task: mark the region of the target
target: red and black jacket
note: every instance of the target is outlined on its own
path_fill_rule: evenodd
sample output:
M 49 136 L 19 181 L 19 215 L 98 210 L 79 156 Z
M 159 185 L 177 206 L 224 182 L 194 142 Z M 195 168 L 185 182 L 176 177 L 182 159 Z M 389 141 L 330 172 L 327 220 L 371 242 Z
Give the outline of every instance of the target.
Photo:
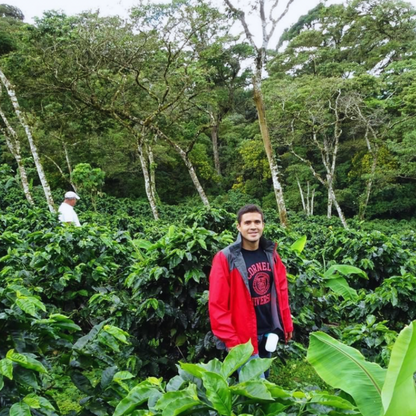
M 223 341 L 228 349 L 251 340 L 254 350 L 253 354 L 258 354 L 257 329 L 257 323 L 255 310 L 252 301 L 249 286 L 247 270 L 241 250 L 241 235 L 236 242 L 216 254 L 213 260 L 209 281 L 209 312 L 212 331 L 216 337 Z M 277 253 L 275 244 L 261 237 L 260 245 L 266 254 L 273 271 L 274 283 L 272 290 L 272 317 L 275 328 L 280 328 L 285 334 L 293 331 L 293 324 L 289 307 L 288 288 L 285 268 Z

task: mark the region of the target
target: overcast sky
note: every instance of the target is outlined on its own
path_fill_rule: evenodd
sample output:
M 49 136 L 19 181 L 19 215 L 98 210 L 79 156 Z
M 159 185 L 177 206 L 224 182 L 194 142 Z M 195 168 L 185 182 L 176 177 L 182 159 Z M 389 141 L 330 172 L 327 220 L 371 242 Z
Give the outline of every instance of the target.
M 51 10 L 62 10 L 68 15 L 78 14 L 83 11 L 99 9 L 101 14 L 106 15 L 113 15 L 117 14 L 126 17 L 128 9 L 137 4 L 138 0 L 9 0 L 5 0 L 4 3 L 13 5 L 17 7 L 24 13 L 26 23 L 34 23 L 33 17 L 41 17 L 44 11 Z M 279 26 L 280 30 L 276 35 L 280 35 L 283 29 L 297 21 L 300 16 L 317 5 L 320 0 L 294 0 L 289 12 Z M 211 0 L 211 2 L 221 6 L 225 3 L 221 0 Z M 234 0 L 234 5 L 242 5 L 246 0 Z M 280 0 L 281 12 L 286 4 L 288 0 Z M 343 0 L 331 0 L 331 3 L 341 3 Z M 266 0 L 266 4 L 271 2 L 271 0 Z M 170 0 L 166 0 L 161 2 L 167 2 Z M 159 0 L 151 0 L 155 2 Z M 255 23 L 254 26 L 259 26 Z
M 128 10 L 133 6 L 138 4 L 138 0 L 8 0 L 4 0 L 5 4 L 10 4 L 19 8 L 25 16 L 25 21 L 29 23 L 34 23 L 33 17 L 41 17 L 44 11 L 51 10 L 60 10 L 69 15 L 73 15 L 88 10 L 99 10 L 102 15 L 116 15 L 127 16 Z M 280 23 L 273 39 L 278 39 L 285 28 L 296 22 L 301 15 L 305 14 L 319 3 L 319 0 L 294 0 L 294 1 L 288 13 Z M 259 23 L 252 18 L 250 24 L 251 28 L 256 28 L 260 31 Z M 225 2 L 222 0 L 210 0 L 221 8 Z M 234 5 L 241 5 L 249 0 L 234 0 Z M 280 0 L 281 13 L 288 0 Z M 342 0 L 329 0 L 328 3 L 342 3 Z M 416 0 L 410 0 L 411 3 L 416 7 Z M 272 0 L 266 0 L 266 4 L 270 4 Z M 158 2 L 168 2 L 168 0 Z M 156 2 L 159 0 L 151 0 Z

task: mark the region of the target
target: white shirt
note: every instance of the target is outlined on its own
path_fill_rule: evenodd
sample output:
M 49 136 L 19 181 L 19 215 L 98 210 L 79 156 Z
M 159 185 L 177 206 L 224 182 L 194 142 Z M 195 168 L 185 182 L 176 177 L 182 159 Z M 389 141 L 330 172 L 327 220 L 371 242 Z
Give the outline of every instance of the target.
M 60 206 L 58 210 L 59 214 L 59 220 L 63 223 L 71 223 L 78 227 L 82 226 L 81 225 L 79 221 L 78 217 L 73 207 L 67 203 L 63 202 Z

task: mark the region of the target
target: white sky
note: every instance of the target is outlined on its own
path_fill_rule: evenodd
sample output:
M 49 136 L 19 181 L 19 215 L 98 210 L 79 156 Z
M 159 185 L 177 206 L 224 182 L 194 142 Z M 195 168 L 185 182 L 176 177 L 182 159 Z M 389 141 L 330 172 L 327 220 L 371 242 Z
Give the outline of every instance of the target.
M 4 0 L 4 4 L 9 4 L 17 7 L 24 13 L 26 23 L 34 23 L 33 17 L 41 17 L 44 11 L 51 10 L 62 10 L 68 15 L 73 15 L 87 10 L 91 10 L 95 11 L 99 8 L 101 14 L 106 15 L 127 15 L 128 9 L 137 4 L 139 0 Z M 288 13 L 279 25 L 279 30 L 276 34 L 276 38 L 282 33 L 285 28 L 296 22 L 301 15 L 305 14 L 319 3 L 319 0 L 295 0 Z M 244 3 L 248 0 L 233 0 L 233 4 L 240 7 Z M 283 10 L 288 0 L 280 0 L 280 12 Z M 215 4 L 222 6 L 225 2 L 222 0 L 210 0 Z M 343 0 L 330 0 L 330 3 L 341 3 Z M 154 2 L 169 2 L 169 0 L 150 0 Z M 266 5 L 271 3 L 271 0 L 266 0 Z M 252 28 L 254 23 L 251 23 Z
M 102 15 L 116 15 L 127 16 L 128 10 L 133 6 L 138 4 L 138 0 L 4 0 L 5 4 L 9 4 L 17 7 L 24 13 L 26 23 L 34 23 L 33 17 L 41 17 L 44 11 L 51 10 L 60 10 L 69 15 L 77 14 L 83 11 L 90 10 L 94 11 L 99 10 Z M 280 23 L 273 40 L 268 46 L 273 47 L 273 43 L 279 38 L 284 29 L 296 22 L 300 16 L 305 14 L 319 3 L 319 0 L 294 0 L 288 13 Z M 260 25 L 253 18 L 250 23 L 251 30 L 260 32 Z M 249 0 L 233 0 L 233 4 L 240 7 L 243 4 Z M 225 2 L 222 0 L 211 0 L 213 4 L 218 4 L 221 8 Z M 289 0 L 280 0 L 280 13 Z M 328 0 L 328 3 L 342 3 L 342 0 Z M 152 2 L 167 2 L 170 0 L 149 0 Z M 407 0 L 411 3 L 416 7 L 416 0 Z M 271 3 L 271 0 L 266 0 L 266 5 Z

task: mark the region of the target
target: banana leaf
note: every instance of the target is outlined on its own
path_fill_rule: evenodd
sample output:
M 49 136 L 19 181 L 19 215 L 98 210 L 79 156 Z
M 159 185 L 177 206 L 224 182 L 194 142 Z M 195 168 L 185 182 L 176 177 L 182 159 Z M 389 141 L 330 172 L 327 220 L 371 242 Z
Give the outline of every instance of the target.
M 395 416 L 399 415 L 416 416 L 416 393 L 413 375 L 416 370 L 416 321 L 413 321 L 410 325 L 401 331 L 394 345 L 381 395 L 384 409 L 384 416 Z
M 340 389 L 351 395 L 363 416 L 380 416 L 382 413 L 381 391 L 385 380 L 386 370 L 374 363 L 367 362 L 360 352 L 353 348 L 345 345 L 326 334 L 321 332 L 311 334 L 307 358 L 318 374 L 327 384 Z

